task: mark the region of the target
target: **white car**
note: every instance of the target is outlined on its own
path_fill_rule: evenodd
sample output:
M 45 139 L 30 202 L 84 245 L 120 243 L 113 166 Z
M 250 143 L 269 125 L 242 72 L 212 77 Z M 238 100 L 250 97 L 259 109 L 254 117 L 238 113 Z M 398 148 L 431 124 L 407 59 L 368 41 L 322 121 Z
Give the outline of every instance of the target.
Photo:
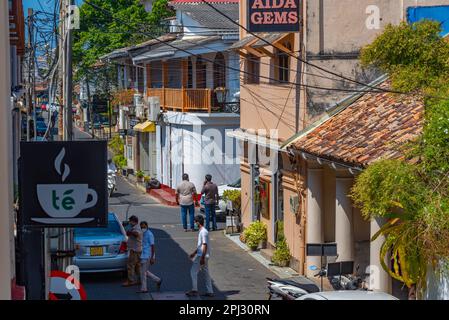
M 386 293 L 382 292 L 378 292 L 358 290 L 348 290 L 344 291 L 329 291 L 319 292 L 303 295 L 295 300 L 400 300 L 395 297 Z
M 219 199 L 219 203 L 216 207 L 216 214 L 222 214 L 226 212 L 226 205 L 225 201 L 222 200 L 223 195 L 226 190 L 241 190 L 241 178 L 239 178 L 239 179 L 232 183 L 218 186 Z M 204 195 L 202 195 L 200 203 L 200 208 L 201 212 L 204 212 Z

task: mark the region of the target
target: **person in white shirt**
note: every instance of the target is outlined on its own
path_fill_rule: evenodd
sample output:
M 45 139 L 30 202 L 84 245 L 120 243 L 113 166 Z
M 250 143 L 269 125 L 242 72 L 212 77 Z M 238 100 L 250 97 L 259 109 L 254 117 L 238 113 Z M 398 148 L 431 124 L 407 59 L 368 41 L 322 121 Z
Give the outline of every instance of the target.
M 143 234 L 142 239 L 142 251 L 140 259 L 141 267 L 140 271 L 141 271 L 140 277 L 141 279 L 141 289 L 138 293 L 148 293 L 147 284 L 147 277 L 156 282 L 158 291 L 160 290 L 162 279 L 161 279 L 149 271 L 149 267 L 155 263 L 155 245 L 154 237 L 153 233 L 149 230 L 147 221 L 141 221 L 140 225 Z
M 199 230 L 197 248 L 189 257 L 194 260 L 191 269 L 192 286 L 192 290 L 185 293 L 188 296 L 198 296 L 198 274 L 200 270 L 204 270 L 205 274 L 206 287 L 207 291 L 203 296 L 210 297 L 214 296 L 211 277 L 209 273 L 208 264 L 209 259 L 211 250 L 210 251 L 209 233 L 204 226 L 204 219 L 201 215 L 197 215 L 194 220 Z

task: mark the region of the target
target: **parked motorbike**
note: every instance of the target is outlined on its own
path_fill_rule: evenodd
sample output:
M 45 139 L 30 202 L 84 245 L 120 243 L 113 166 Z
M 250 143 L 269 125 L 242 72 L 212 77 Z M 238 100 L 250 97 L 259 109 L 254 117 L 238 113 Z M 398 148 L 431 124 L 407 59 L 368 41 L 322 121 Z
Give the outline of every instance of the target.
M 320 292 L 321 291 L 314 281 L 305 277 L 301 276 L 287 279 L 275 279 L 267 278 L 269 291 L 268 300 L 276 299 L 289 300 L 294 300 L 305 294 Z M 368 290 L 362 277 L 360 276 L 345 274 L 346 275 L 332 276 L 328 277 L 329 280 L 334 290 Z M 314 275 L 316 277 L 327 277 L 327 268 L 322 268 L 319 272 Z
M 108 191 L 109 197 L 113 196 L 112 195 L 116 190 L 116 173 L 113 169 L 109 168 L 108 169 L 108 179 L 107 177 Z
M 267 278 L 269 292 L 268 295 L 268 300 L 276 299 L 289 300 L 294 300 L 299 297 L 306 294 L 318 292 L 320 291 L 320 288 L 316 285 L 314 281 L 302 276 L 285 279 L 275 279 Z

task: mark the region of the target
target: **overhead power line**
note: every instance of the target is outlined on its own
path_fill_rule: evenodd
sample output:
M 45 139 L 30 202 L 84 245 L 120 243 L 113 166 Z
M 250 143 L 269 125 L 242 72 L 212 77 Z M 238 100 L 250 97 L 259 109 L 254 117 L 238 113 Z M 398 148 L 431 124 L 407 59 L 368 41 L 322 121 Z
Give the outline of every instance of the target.
M 370 86 L 365 87 L 372 87 L 373 90 L 356 89 L 334 88 L 316 86 L 296 83 L 288 81 L 281 81 L 281 82 L 277 79 L 270 77 L 258 75 L 258 77 L 271 81 L 275 83 L 289 84 L 301 87 L 309 88 L 313 89 L 329 91 L 348 92 L 354 92 L 363 93 L 372 92 L 379 93 L 388 92 L 397 93 L 399 92 L 388 91 L 383 88 L 378 88 Z M 203 57 L 188 50 L 175 46 L 168 42 L 163 41 L 154 36 L 136 29 L 136 33 L 140 34 L 145 35 L 158 42 L 179 51 L 186 53 L 191 56 L 200 57 L 205 61 L 212 63 L 218 66 L 221 66 L 230 70 L 241 72 L 250 75 L 256 75 L 246 71 L 221 64 L 209 59 Z M 126 22 L 113 16 L 111 12 L 105 9 L 94 4 L 87 0 L 83 2 L 92 7 L 98 11 L 108 14 L 112 19 L 125 25 L 131 28 L 135 28 Z

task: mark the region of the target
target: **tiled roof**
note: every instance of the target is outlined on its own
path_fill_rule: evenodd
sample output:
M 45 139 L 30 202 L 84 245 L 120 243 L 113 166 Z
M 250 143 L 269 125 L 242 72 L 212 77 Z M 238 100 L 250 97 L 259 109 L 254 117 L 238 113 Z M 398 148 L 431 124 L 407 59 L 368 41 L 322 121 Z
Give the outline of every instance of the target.
M 199 1 L 173 1 L 169 4 L 176 10 L 180 10 L 204 27 L 214 30 L 221 29 L 231 29 L 237 31 L 239 27 L 224 16 L 225 15 L 231 18 L 236 22 L 239 20 L 239 5 L 238 1 L 210 1 L 214 8 L 215 8 L 221 12 L 218 12 L 206 4 Z
M 387 93 L 367 93 L 323 123 L 292 142 L 291 147 L 322 158 L 336 161 L 360 167 L 365 166 L 381 158 L 396 159 L 403 157 L 403 153 L 399 150 L 402 145 L 418 137 L 422 133 L 424 107 L 422 100 L 416 96 Z M 387 80 L 379 86 L 388 89 L 391 85 Z

